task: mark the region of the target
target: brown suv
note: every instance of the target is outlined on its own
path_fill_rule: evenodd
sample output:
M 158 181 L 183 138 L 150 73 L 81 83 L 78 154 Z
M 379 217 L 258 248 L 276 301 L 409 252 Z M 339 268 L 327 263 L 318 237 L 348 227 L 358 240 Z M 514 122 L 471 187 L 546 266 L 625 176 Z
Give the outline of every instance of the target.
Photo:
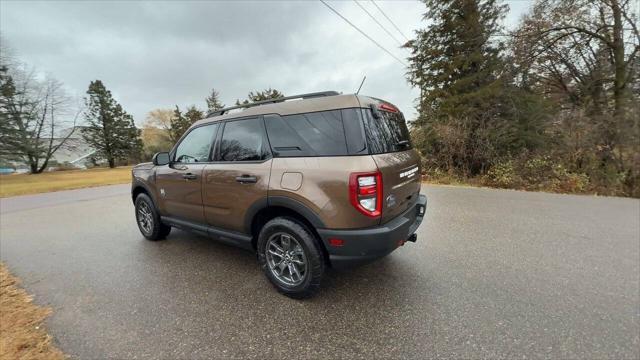
M 422 220 L 426 206 L 426 197 L 420 194 L 420 162 L 417 153 L 412 149 L 403 115 L 394 105 L 378 99 L 359 95 L 341 95 L 336 92 L 323 92 L 283 98 L 229 108 L 210 113 L 191 127 L 169 153 L 156 153 L 152 163 L 138 164 L 133 170 L 132 195 L 139 229 L 148 240 L 164 239 L 173 227 L 194 231 L 256 252 L 267 277 L 280 292 L 295 298 L 307 297 L 317 290 L 326 267 L 342 267 L 383 257 L 408 241 L 416 242 L 415 232 Z

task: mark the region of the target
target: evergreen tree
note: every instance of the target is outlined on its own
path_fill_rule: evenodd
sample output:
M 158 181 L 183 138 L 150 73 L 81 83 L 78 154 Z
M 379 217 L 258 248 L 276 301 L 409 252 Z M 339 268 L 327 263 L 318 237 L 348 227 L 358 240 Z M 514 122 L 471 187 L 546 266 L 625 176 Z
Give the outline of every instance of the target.
M 262 91 L 254 91 L 256 92 L 251 91 L 248 95 L 246 99 L 241 102 L 240 103 L 240 99 L 236 100 L 236 105 L 244 105 L 249 104 L 255 102 L 267 100 L 272 99 L 276 99 L 284 97 L 284 94 L 276 89 L 269 88 Z
M 210 95 L 204 100 L 206 100 L 208 112 L 216 111 L 224 108 L 226 106 L 220 101 L 219 96 L 219 92 L 214 89 L 212 89 Z
M 189 124 L 189 126 L 190 126 L 197 121 L 203 119 L 205 116 L 204 112 L 196 108 L 195 105 L 190 105 L 192 106 L 188 107 L 186 113 L 185 111 L 184 117 Z
M 511 84 L 501 55 L 505 45 L 494 38 L 502 30 L 499 23 L 508 9 L 506 5 L 500 5 L 497 0 L 423 0 L 428 9 L 423 18 L 430 24 L 426 28 L 416 32 L 417 37 L 406 45 L 411 51 L 408 79 L 411 84 L 421 88 L 421 97 L 418 103 L 419 116 L 416 125 L 423 129 L 423 151 L 436 159 L 436 166 L 459 171 L 466 175 L 476 175 L 487 170 L 492 160 L 511 151 L 512 147 L 511 141 L 521 129 L 528 129 L 528 124 L 518 125 L 519 121 L 511 121 L 513 116 L 519 116 L 519 111 L 513 109 L 513 104 L 522 102 L 512 100 L 506 88 Z
M 205 116 L 204 112 L 196 108 L 195 105 L 192 105 L 187 108 L 186 112 L 183 113 L 180 109 L 178 105 L 176 105 L 171 118 L 168 130 L 171 142 L 176 143 L 189 128 L 192 124 L 199 120 L 203 119 Z
M 97 150 L 97 154 L 103 157 L 108 161 L 109 167 L 115 167 L 116 161 L 138 156 L 142 149 L 142 143 L 140 139 L 140 132 L 135 125 L 133 118 L 115 100 L 100 80 L 91 81 L 87 92 L 88 96 L 85 100 L 86 105 L 85 118 L 89 126 L 84 129 L 82 134 L 85 141 Z
M 0 157 L 4 160 L 15 160 L 20 158 L 15 153 L 15 149 L 18 148 L 23 139 L 22 139 L 16 119 L 23 115 L 19 101 L 16 100 L 17 91 L 13 79 L 8 73 L 8 67 L 0 63 Z
M 417 31 L 417 38 L 409 42 L 408 46 L 412 52 L 408 76 L 410 83 L 421 88 L 423 92 L 419 105 L 422 113 L 434 113 L 438 117 L 472 115 L 481 110 L 485 99 L 493 97 L 501 84 L 497 80 L 503 65 L 499 57 L 504 44 L 493 41 L 492 37 L 500 31 L 499 22 L 508 8 L 498 5 L 496 0 L 424 0 L 428 9 L 423 18 L 430 23 L 427 28 Z
M 184 133 L 188 129 L 191 124 L 190 124 L 182 113 L 178 105 L 176 105 L 172 116 L 170 121 L 169 136 L 172 143 L 176 143 Z

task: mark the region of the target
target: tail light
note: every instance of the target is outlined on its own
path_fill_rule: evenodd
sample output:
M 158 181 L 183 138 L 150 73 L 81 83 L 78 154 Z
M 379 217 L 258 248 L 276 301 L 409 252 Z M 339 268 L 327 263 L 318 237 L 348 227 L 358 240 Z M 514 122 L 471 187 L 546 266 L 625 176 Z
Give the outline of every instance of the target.
M 353 173 L 350 175 L 349 186 L 349 193 L 351 204 L 362 213 L 370 217 L 377 217 L 381 215 L 382 207 L 382 177 L 380 172 L 364 173 Z

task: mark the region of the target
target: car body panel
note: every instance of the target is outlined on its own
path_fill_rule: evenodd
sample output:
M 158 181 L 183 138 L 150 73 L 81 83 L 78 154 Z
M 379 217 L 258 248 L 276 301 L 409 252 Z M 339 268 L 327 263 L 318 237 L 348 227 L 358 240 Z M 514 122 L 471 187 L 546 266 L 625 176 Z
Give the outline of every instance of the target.
M 197 222 L 204 223 L 204 215 L 202 197 L 202 173 L 206 164 L 198 163 L 171 163 L 173 164 L 156 167 L 155 185 L 158 196 L 157 197 L 162 214 L 166 214 L 176 218 L 193 222 Z M 196 178 L 186 180 L 185 176 L 193 176 Z
M 260 162 L 220 162 L 207 164 L 203 171 L 203 189 L 202 196 L 205 222 L 209 225 L 233 231 L 246 232 L 245 225 L 245 213 L 253 204 L 267 198 L 271 170 L 273 159 Z M 236 178 L 245 176 L 255 177 L 257 182 L 239 182 Z
M 383 183 L 383 206 L 381 223 L 385 223 L 402 213 L 410 206 L 414 204 L 417 199 L 421 184 L 420 175 L 420 160 L 419 156 L 415 150 L 411 149 L 406 151 L 372 155 L 375 162 L 382 175 Z
M 298 201 L 320 216 L 326 227 L 338 229 L 359 228 L 374 226 L 379 223 L 379 219 L 368 217 L 357 211 L 350 203 L 348 186 L 350 173 L 356 171 L 377 171 L 377 166 L 370 155 L 362 156 L 308 157 L 275 158 L 273 162 L 271 180 L 269 186 L 269 196 L 280 196 L 289 197 Z M 298 173 L 302 174 L 301 186 L 296 190 L 283 187 L 282 177 L 288 173 Z

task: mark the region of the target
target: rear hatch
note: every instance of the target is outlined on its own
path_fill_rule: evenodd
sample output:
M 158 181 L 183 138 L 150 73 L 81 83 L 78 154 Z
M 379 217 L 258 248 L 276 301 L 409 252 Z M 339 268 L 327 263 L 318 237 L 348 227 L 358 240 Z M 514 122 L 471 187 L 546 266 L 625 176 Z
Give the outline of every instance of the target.
M 372 104 L 370 108 L 363 112 L 365 135 L 369 151 L 382 175 L 383 191 L 381 224 L 388 222 L 414 205 L 417 200 L 420 190 L 420 157 L 412 147 L 406 123 L 402 113 L 394 106 L 384 101 L 377 104 Z

